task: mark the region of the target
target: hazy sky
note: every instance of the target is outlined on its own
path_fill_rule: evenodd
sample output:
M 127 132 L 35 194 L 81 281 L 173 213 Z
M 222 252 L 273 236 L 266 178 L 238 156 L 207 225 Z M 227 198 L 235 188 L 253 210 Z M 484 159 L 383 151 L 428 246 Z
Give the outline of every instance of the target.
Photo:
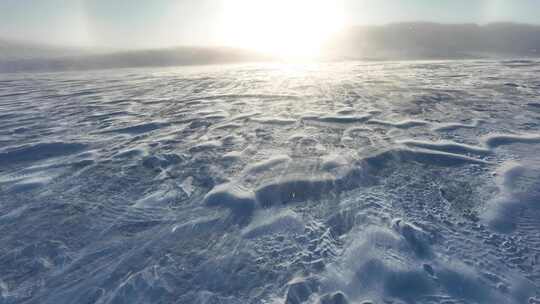
M 237 10 L 242 9 L 230 4 L 238 0 L 0 0 L 0 37 L 46 42 L 56 44 L 138 48 L 147 47 L 160 47 L 178 45 L 220 45 L 227 44 L 226 32 L 232 19 L 239 19 L 254 12 L 247 10 L 230 14 L 230 6 Z M 529 23 L 540 23 L 540 0 L 328 0 L 329 5 L 335 6 L 344 25 L 365 24 L 380 24 L 404 21 L 433 21 L 447 23 L 485 23 L 497 21 L 509 21 Z M 269 6 L 274 5 L 265 22 L 279 24 L 281 19 L 280 12 L 288 12 L 290 4 L 298 0 L 279 1 L 267 0 L 249 0 L 251 5 L 258 3 Z M 303 15 L 297 6 L 292 13 L 301 23 Z M 309 11 L 311 6 L 307 3 L 302 9 Z M 325 20 L 323 15 L 313 16 Z M 241 26 L 250 27 L 233 20 Z

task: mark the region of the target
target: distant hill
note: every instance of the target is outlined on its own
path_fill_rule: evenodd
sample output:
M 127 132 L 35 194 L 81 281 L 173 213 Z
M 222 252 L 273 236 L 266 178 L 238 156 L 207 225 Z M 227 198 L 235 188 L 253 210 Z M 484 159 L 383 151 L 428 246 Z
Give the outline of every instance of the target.
M 13 46 L 5 47 L 0 47 L 0 72 L 41 71 L 55 71 L 118 68 L 139 67 L 151 67 L 212 64 L 257 61 L 266 61 L 271 58 L 249 51 L 232 48 L 226 48 L 182 47 L 165 49 L 130 51 L 108 53 L 92 52 L 84 50 L 45 48 L 25 48 L 21 49 L 25 56 L 7 56 L 11 53 L 18 54 Z
M 44 59 L 59 58 L 69 56 L 79 56 L 100 53 L 96 50 L 93 50 L 81 48 L 46 45 L 22 41 L 17 41 L 5 39 L 0 39 L 0 61 L 17 60 L 32 59 L 39 58 Z
M 495 23 L 486 25 L 466 24 L 443 24 L 418 22 L 400 23 L 379 26 L 360 26 L 351 28 L 338 35 L 328 46 L 326 55 L 331 58 L 378 59 L 445 59 L 468 58 L 505 57 L 540 57 L 540 26 L 509 23 Z

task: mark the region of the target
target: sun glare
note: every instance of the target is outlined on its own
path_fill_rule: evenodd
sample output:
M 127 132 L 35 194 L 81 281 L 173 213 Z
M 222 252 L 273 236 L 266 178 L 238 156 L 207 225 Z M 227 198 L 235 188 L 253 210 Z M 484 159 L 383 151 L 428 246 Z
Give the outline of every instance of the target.
M 271 55 L 284 58 L 309 59 L 319 56 L 323 45 L 331 36 L 343 26 L 343 14 L 338 1 L 326 0 L 225 0 L 225 42 L 230 45 L 254 50 Z

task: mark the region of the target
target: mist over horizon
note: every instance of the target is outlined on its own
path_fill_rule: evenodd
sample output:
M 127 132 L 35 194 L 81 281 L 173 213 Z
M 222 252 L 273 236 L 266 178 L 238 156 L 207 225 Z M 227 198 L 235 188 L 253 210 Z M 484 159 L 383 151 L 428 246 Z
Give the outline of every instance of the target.
M 540 25 L 505 22 L 500 22 L 481 25 L 472 23 L 456 24 L 448 24 L 429 22 L 401 22 L 382 25 L 358 25 L 345 28 L 331 35 L 324 43 L 319 54 L 307 61 L 382 60 L 477 59 L 482 58 L 533 58 L 540 57 Z M 0 39 L 0 72 L 78 70 L 112 68 L 195 65 L 252 62 L 282 62 L 303 60 L 301 58 L 290 58 L 254 49 L 229 46 L 182 46 L 142 49 L 119 49 L 70 47 L 4 39 Z
M 540 46 L 540 24 L 536 12 L 540 11 L 540 2 L 532 0 L 513 2 L 501 0 L 461 0 L 432 2 L 424 0 L 401 1 L 397 0 L 199 0 L 159 0 L 134 3 L 128 0 L 75 0 L 69 1 L 7 0 L 0 3 L 0 71 L 76 70 L 109 68 L 188 65 L 247 62 L 285 61 L 290 62 L 356 60 L 396 60 L 537 57 Z
M 161 0 L 137 2 L 126 0 L 74 0 L 70 1 L 56 0 L 43 1 L 35 0 L 8 0 L 0 2 L 0 38 L 20 40 L 64 46 L 115 49 L 150 49 L 180 46 L 227 46 L 243 48 L 247 46 L 254 47 L 253 40 L 257 41 L 257 33 L 261 33 L 275 41 L 285 42 L 284 36 L 304 33 L 315 26 L 320 34 L 328 29 L 347 28 L 359 25 L 383 25 L 392 23 L 425 21 L 452 24 L 507 22 L 538 24 L 539 2 L 534 0 L 507 1 L 501 0 L 461 0 L 432 2 L 424 0 L 401 1 L 397 0 L 293 0 L 251 0 Z
M 115 53 L 122 52 L 159 50 L 185 47 L 202 48 L 228 48 L 250 50 L 250 48 L 224 43 L 201 43 L 197 44 L 185 43 L 178 43 L 171 45 L 154 46 L 126 45 L 119 46 L 97 45 L 73 45 L 52 41 L 42 41 L 30 39 L 23 35 L 18 37 L 2 36 L 0 33 L 0 47 L 2 47 L 3 55 L 7 54 L 7 46 L 30 49 L 34 48 L 54 51 L 55 50 L 86 52 Z M 422 26 L 455 27 L 483 28 L 484 27 L 502 27 L 509 26 L 525 28 L 540 28 L 540 23 L 534 23 L 518 22 L 507 20 L 503 20 L 485 23 L 467 22 L 452 23 L 448 22 L 439 22 L 424 20 L 417 20 L 415 21 L 402 21 L 390 22 L 382 24 L 355 24 L 340 28 L 325 42 L 326 45 L 346 36 L 362 30 L 393 28 L 401 27 L 408 31 L 417 29 Z

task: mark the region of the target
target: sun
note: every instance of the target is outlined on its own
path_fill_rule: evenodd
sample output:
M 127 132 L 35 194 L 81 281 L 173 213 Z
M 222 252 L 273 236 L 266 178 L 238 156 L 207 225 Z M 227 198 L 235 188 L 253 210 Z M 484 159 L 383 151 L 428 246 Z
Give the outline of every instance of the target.
M 343 25 L 343 13 L 339 1 L 333 0 L 224 0 L 224 37 L 225 43 L 232 46 L 250 49 L 263 53 L 284 58 L 309 59 L 320 56 L 323 45 L 333 34 L 341 29 Z

